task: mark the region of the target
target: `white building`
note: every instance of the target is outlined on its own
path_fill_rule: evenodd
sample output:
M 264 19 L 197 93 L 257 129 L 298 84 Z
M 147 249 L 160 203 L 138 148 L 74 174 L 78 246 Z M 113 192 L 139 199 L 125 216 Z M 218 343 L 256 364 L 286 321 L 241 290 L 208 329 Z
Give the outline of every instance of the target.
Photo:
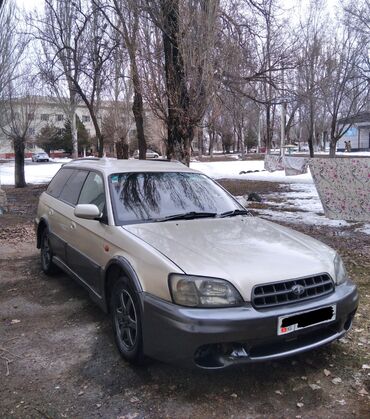
M 337 146 L 338 151 L 345 151 L 345 142 L 351 141 L 351 151 L 370 151 L 370 112 L 363 112 L 345 119 L 340 120 L 338 123 L 342 125 L 351 126 L 343 137 L 338 141 Z
M 26 155 L 39 150 L 35 143 L 38 134 L 42 128 L 49 124 L 58 128 L 63 128 L 66 120 L 66 115 L 61 105 L 55 98 L 49 97 L 35 97 L 30 99 L 25 99 L 23 103 L 21 100 L 18 108 L 20 113 L 28 111 L 27 115 L 22 117 L 29 119 L 29 124 L 26 148 Z M 79 118 L 84 124 L 87 131 L 91 137 L 95 136 L 95 130 L 87 108 L 84 104 L 79 104 L 76 111 Z M 14 156 L 14 151 L 10 141 L 0 129 L 0 158 L 8 158 Z M 27 100 L 29 103 L 25 104 Z
M 36 144 L 36 138 L 41 129 L 47 125 L 63 128 L 67 117 L 65 112 L 58 100 L 52 97 L 44 97 L 40 96 L 21 100 L 19 106 L 19 113 L 26 113 L 23 117 L 29 119 L 29 125 L 25 151 L 26 157 L 30 157 L 33 152 L 40 151 Z M 164 150 L 163 143 L 163 125 L 149 110 L 145 110 L 144 125 L 145 133 L 147 137 L 148 147 L 153 147 L 162 154 Z M 94 138 L 96 134 L 95 129 L 88 110 L 82 101 L 78 106 L 76 112 L 80 120 L 84 125 L 90 137 Z M 14 152 L 12 143 L 0 129 L 0 158 L 10 158 L 14 157 Z M 101 124 L 105 116 L 111 114 L 114 108 L 114 103 L 110 101 L 102 101 L 100 115 L 97 121 Z M 129 138 L 134 138 L 136 134 L 134 119 L 131 110 L 129 110 L 130 114 L 129 120 L 130 120 Z M 32 103 L 26 105 L 27 100 Z

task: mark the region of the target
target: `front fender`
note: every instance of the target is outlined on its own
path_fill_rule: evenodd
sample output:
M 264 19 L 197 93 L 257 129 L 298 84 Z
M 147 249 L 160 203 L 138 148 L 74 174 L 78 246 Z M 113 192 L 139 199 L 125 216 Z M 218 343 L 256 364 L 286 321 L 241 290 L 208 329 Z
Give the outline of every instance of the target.
M 114 280 L 120 276 L 122 272 L 130 279 L 136 291 L 139 296 L 140 301 L 142 301 L 141 295 L 143 291 L 140 281 L 137 274 L 132 266 L 128 260 L 122 256 L 114 256 L 107 264 L 104 270 L 104 285 L 102 288 L 103 299 L 105 307 L 104 306 L 105 311 L 109 312 L 109 295 L 110 285 Z

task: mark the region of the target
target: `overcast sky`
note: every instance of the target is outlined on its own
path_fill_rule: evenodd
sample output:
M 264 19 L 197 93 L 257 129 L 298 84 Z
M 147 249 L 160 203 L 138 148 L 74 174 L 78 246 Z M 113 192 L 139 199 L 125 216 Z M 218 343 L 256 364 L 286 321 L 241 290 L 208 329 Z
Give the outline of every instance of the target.
M 42 6 L 43 2 L 42 0 L 15 0 L 16 4 L 21 8 L 25 8 L 27 10 L 32 10 L 34 7 L 38 6 Z
M 303 14 L 312 0 L 280 0 L 281 5 L 285 9 L 291 9 L 296 6 L 300 3 L 300 7 L 294 11 L 297 13 L 299 9 L 301 14 Z M 16 4 L 21 8 L 25 8 L 28 12 L 36 7 L 43 8 L 44 0 L 15 0 Z M 338 0 L 326 0 L 327 5 L 327 9 L 331 16 L 335 15 L 335 10 L 339 3 Z M 299 18 L 297 14 L 294 14 L 292 17 L 294 20 Z

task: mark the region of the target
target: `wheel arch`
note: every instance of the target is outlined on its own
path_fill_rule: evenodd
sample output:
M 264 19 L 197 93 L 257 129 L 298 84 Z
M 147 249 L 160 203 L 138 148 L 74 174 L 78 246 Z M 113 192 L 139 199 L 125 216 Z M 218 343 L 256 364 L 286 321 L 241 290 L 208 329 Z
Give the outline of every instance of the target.
M 37 229 L 37 240 L 36 245 L 37 243 L 37 248 L 40 249 L 41 247 L 41 239 L 42 233 L 44 230 L 49 228 L 48 222 L 43 218 L 41 218 L 38 224 Z
M 140 281 L 135 271 L 132 266 L 128 260 L 121 256 L 116 256 L 109 261 L 107 265 L 105 270 L 104 281 L 104 285 L 103 289 L 105 306 L 106 311 L 109 312 L 109 299 L 110 291 L 114 283 L 117 279 L 123 275 L 127 277 L 131 282 L 136 292 L 139 296 L 139 299 L 142 307 L 142 299 L 140 295 L 143 291 Z

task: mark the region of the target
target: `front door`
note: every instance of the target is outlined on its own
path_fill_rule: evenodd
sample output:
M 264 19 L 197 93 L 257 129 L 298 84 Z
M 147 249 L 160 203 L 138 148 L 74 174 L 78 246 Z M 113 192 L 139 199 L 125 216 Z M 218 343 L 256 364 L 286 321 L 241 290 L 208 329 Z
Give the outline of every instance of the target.
M 93 290 L 99 295 L 101 295 L 100 284 L 100 276 L 102 268 L 106 264 L 104 246 L 104 239 L 106 235 L 106 225 L 103 221 L 78 218 L 73 215 L 72 220 L 72 233 L 68 244 L 67 253 L 68 264 L 73 271 Z M 106 203 L 104 186 L 102 177 L 99 173 L 91 171 L 87 177 L 82 189 L 77 204 L 94 204 L 99 208 L 102 214 L 106 211 Z

